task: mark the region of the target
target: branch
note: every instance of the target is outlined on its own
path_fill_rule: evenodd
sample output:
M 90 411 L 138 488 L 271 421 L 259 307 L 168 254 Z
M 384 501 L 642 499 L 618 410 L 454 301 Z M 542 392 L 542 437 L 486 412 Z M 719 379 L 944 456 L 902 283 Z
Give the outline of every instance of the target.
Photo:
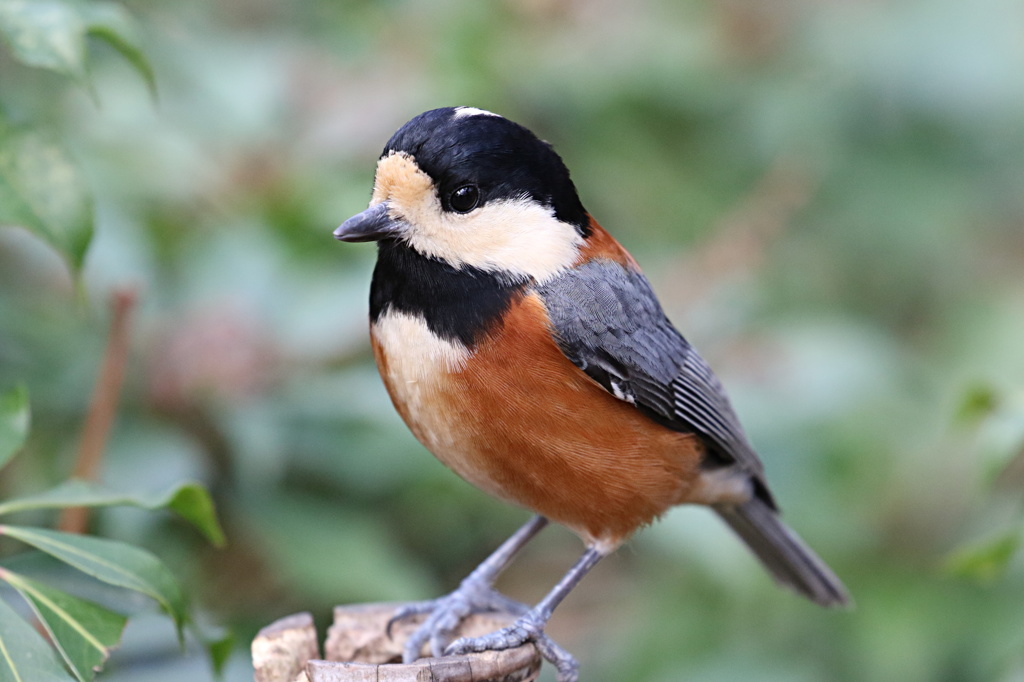
M 94 481 L 98 474 L 109 436 L 116 415 L 124 377 L 129 345 L 130 316 L 137 299 L 135 288 L 122 288 L 114 291 L 111 301 L 113 312 L 108 341 L 83 428 L 73 473 L 74 477 Z M 81 507 L 64 509 L 57 526 L 61 531 L 80 533 L 85 531 L 88 523 L 89 509 Z
M 538 678 L 542 661 L 539 653 L 532 643 L 512 649 L 438 658 L 424 657 L 410 664 L 399 664 L 404 641 L 419 623 L 413 619 L 396 623 L 392 637 L 387 634 L 387 622 L 402 604 L 379 603 L 335 607 L 334 623 L 329 629 L 324 648 L 325 660 L 320 660 L 316 633 L 311 616 L 307 613 L 286 617 L 262 629 L 251 645 L 256 682 L 359 682 L 369 680 L 422 680 L 432 682 L 496 682 L 510 680 L 530 682 Z M 509 614 L 489 614 L 470 615 L 452 636 L 474 636 L 493 631 L 511 623 L 515 617 Z

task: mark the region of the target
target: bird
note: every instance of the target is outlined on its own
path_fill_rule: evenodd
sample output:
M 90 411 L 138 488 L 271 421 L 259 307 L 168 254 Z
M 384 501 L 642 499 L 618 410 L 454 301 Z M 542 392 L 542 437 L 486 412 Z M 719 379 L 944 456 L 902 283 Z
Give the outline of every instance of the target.
M 532 641 L 563 682 L 579 680 L 579 662 L 543 631 L 555 608 L 601 559 L 675 505 L 698 504 L 712 508 L 750 549 L 777 582 L 825 608 L 849 605 L 849 592 L 827 565 L 781 519 L 763 467 L 715 373 L 669 320 L 635 258 L 585 210 L 565 163 L 551 145 L 523 126 L 490 111 L 462 106 L 433 109 L 416 116 L 395 131 L 378 158 L 369 208 L 344 221 L 333 233 L 342 242 L 377 242 L 377 255 L 369 295 L 370 338 L 376 364 L 394 406 L 415 437 L 449 469 L 487 493 L 535 514 L 448 595 L 399 608 L 388 625 L 419 614 L 426 618 L 404 644 L 403 661 L 413 662 L 428 643 L 433 656 L 507 649 Z M 530 608 L 496 591 L 493 583 L 520 550 L 551 521 L 567 527 L 583 540 L 584 553 L 544 598 Z M 505 610 L 516 618 L 509 626 L 481 637 L 452 639 L 459 624 L 470 613 Z

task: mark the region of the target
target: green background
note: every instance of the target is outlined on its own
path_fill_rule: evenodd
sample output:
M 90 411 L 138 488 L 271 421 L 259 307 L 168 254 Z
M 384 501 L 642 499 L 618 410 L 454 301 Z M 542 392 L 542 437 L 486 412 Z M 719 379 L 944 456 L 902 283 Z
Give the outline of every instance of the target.
M 69 150 L 94 198 L 96 231 L 78 293 L 60 258 L 24 230 L 0 228 L 0 387 L 24 380 L 32 391 L 34 434 L 0 484 L 3 497 L 42 489 L 67 476 L 106 335 L 111 290 L 128 286 L 139 292 L 128 378 L 102 478 L 114 487 L 164 486 L 189 476 L 206 482 L 216 498 L 230 544 L 218 551 L 171 519 L 122 510 L 97 517 L 97 532 L 148 546 L 174 566 L 208 620 L 234 627 L 241 644 L 226 679 L 251 680 L 245 647 L 257 628 L 294 611 L 309 610 L 324 624 L 334 603 L 427 598 L 448 590 L 527 516 L 478 492 L 444 469 L 409 434 L 388 402 L 369 355 L 365 315 L 373 246 L 337 244 L 329 233 L 368 201 L 376 157 L 392 132 L 415 114 L 436 106 L 469 105 L 495 111 L 530 127 L 562 154 L 589 211 L 638 258 L 675 323 L 717 370 L 764 461 L 787 519 L 845 580 L 857 603 L 851 612 L 821 610 L 777 588 L 721 523 L 703 510 L 675 509 L 598 567 L 557 612 L 548 631 L 581 660 L 584 680 L 1018 680 L 1024 678 L 1024 569 L 1014 550 L 1020 535 L 1024 412 L 1024 6 L 1011 0 L 852 3 L 816 0 L 363 2 L 245 0 L 124 2 L 140 26 L 141 44 L 156 76 L 157 99 L 129 63 L 105 42 L 89 41 L 91 90 L 0 53 L 0 110 L 9 123 L 39 125 Z M 181 658 L 168 622 L 142 615 L 100 680 L 207 680 L 208 668 L 197 651 Z M 561 528 L 537 539 L 499 584 L 514 598 L 535 602 L 574 560 L 582 545 Z

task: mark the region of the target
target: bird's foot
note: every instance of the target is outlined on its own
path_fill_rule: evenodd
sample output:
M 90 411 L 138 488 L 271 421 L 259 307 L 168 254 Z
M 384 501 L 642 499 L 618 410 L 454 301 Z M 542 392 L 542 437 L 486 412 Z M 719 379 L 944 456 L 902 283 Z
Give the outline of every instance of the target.
M 505 612 L 519 617 L 528 612 L 528 607 L 501 594 L 484 581 L 467 578 L 454 592 L 436 599 L 413 603 L 400 608 L 386 624 L 389 637 L 394 623 L 416 615 L 429 614 L 422 624 L 410 635 L 403 647 L 403 663 L 410 663 L 419 658 L 424 644 L 429 640 L 431 653 L 435 657 L 441 657 L 461 622 L 471 614 L 487 612 Z
M 556 667 L 558 682 L 578 682 L 579 665 L 573 656 L 547 636 L 543 630 L 546 621 L 531 610 L 521 616 L 516 622 L 509 626 L 484 636 L 469 638 L 460 638 L 445 649 L 445 655 L 455 655 L 492 650 L 500 651 L 517 647 L 527 642 L 534 642 L 542 656 Z

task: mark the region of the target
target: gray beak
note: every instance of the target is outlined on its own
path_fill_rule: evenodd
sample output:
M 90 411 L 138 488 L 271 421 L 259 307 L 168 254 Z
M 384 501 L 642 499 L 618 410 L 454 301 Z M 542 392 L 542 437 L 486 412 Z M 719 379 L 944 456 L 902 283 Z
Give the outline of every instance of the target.
M 336 239 L 346 242 L 356 242 L 377 241 L 382 239 L 398 237 L 404 231 L 405 223 L 390 216 L 388 212 L 389 208 L 388 202 L 385 201 L 369 208 L 343 222 L 333 233 Z

